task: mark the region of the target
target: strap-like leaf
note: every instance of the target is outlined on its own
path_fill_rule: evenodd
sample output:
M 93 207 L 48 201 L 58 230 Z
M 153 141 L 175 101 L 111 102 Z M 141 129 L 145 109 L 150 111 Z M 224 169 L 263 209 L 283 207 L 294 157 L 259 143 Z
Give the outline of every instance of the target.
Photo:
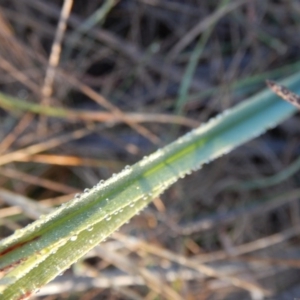
M 52 213 L 42 217 L 35 222 L 0 242 L 0 270 L 7 273 L 0 281 L 0 298 L 4 300 L 12 300 L 31 295 L 37 289 L 62 272 L 96 245 L 103 240 L 133 216 L 178 179 L 198 169 L 203 165 L 227 153 L 236 147 L 263 133 L 269 128 L 274 127 L 292 114 L 296 108 L 281 101 L 268 89 L 218 116 L 164 148 L 159 150 L 131 167 L 127 167 L 120 173 L 75 197 L 75 199 L 63 205 Z M 284 82 L 290 88 L 300 87 L 300 76 L 296 75 Z

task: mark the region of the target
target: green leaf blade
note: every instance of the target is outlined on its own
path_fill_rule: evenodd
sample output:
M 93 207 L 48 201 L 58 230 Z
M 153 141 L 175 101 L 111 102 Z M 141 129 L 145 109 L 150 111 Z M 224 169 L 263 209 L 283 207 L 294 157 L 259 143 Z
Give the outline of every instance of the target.
M 128 220 L 177 180 L 216 158 L 227 153 L 243 143 L 263 133 L 268 129 L 275 126 L 290 116 L 296 111 L 294 107 L 280 100 L 269 91 L 265 91 L 213 119 L 164 148 L 159 150 L 135 165 L 124 169 L 120 174 L 108 179 L 105 183 L 96 186 L 58 209 L 0 242 L 0 270 L 10 270 L 0 281 L 0 289 L 1 299 L 13 300 L 30 294 L 62 272 Z M 300 79 L 298 74 L 286 80 L 285 84 L 293 89 L 299 86 Z

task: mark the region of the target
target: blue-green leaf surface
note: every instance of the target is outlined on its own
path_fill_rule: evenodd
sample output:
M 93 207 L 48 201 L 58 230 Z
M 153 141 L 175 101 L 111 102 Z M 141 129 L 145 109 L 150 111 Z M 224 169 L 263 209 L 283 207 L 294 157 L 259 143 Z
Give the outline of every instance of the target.
M 197 170 L 203 165 L 227 153 L 238 146 L 265 132 L 266 130 L 275 126 L 290 116 L 297 110 L 293 107 L 281 100 L 270 91 L 265 90 L 211 120 L 165 147 L 157 151 L 131 167 L 127 167 L 120 173 L 103 182 L 77 196 L 71 201 L 63 205 L 50 214 L 43 216 L 38 220 L 25 228 L 17 231 L 11 236 L 1 241 L 0 246 L 0 268 L 5 274 L 0 281 L 0 298 L 6 300 L 13 300 L 28 297 L 36 290 L 62 272 L 67 268 L 146 206 L 177 180 L 192 172 Z M 296 74 L 282 83 L 294 91 L 300 93 L 300 75 Z

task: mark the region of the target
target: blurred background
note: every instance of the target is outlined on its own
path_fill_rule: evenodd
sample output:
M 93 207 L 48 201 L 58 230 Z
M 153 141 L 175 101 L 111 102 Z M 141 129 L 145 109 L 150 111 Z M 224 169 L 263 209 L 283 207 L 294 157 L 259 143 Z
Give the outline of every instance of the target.
M 83 1 L 0 0 L 0 222 L 0 237 L 4 238 L 56 206 L 71 199 L 78 191 L 112 175 L 188 131 L 265 88 L 265 79 L 282 79 L 300 71 L 300 2 L 296 0 L 211 0 L 105 0 Z M 293 299 L 300 295 L 300 253 L 299 162 L 300 123 L 297 115 L 279 126 L 208 165 L 177 183 L 114 236 L 89 253 L 85 258 L 41 290 L 37 299 L 242 299 Z M 152 276 L 161 280 L 164 289 L 151 280 Z

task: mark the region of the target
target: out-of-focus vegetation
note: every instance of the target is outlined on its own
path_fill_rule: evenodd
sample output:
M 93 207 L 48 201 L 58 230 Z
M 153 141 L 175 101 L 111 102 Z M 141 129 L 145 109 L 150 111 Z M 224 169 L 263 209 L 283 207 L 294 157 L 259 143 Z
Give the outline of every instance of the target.
M 1 92 L 19 99 L 8 104 L 1 100 L 0 192 L 1 237 L 6 237 L 43 213 L 73 197 L 74 193 L 103 179 L 136 161 L 195 126 L 205 121 L 262 89 L 266 78 L 283 78 L 299 71 L 299 44 L 297 38 L 300 28 L 300 4 L 296 1 L 163 1 L 156 0 L 118 1 L 64 1 L 64 11 L 61 1 L 39 1 L 35 0 L 9 1 L 1 0 L 0 5 L 0 78 Z M 161 273 L 174 291 L 184 299 L 245 299 L 250 296 L 231 282 L 208 278 L 188 268 L 191 263 L 209 263 L 218 273 L 239 276 L 250 282 L 259 282 L 279 299 L 279 293 L 298 283 L 299 231 L 299 178 L 297 173 L 299 148 L 299 119 L 294 117 L 276 128 L 209 165 L 175 185 L 151 206 L 122 229 L 122 234 L 116 235 L 47 287 L 40 292 L 41 298 L 54 294 L 53 299 L 125 299 L 157 299 L 159 292 L 149 284 L 143 284 L 144 271 Z M 279 172 L 282 176 L 272 185 L 265 183 Z M 65 19 L 67 23 L 66 30 L 62 27 Z M 295 165 L 295 172 L 288 172 Z M 253 292 L 252 298 L 259 297 Z

